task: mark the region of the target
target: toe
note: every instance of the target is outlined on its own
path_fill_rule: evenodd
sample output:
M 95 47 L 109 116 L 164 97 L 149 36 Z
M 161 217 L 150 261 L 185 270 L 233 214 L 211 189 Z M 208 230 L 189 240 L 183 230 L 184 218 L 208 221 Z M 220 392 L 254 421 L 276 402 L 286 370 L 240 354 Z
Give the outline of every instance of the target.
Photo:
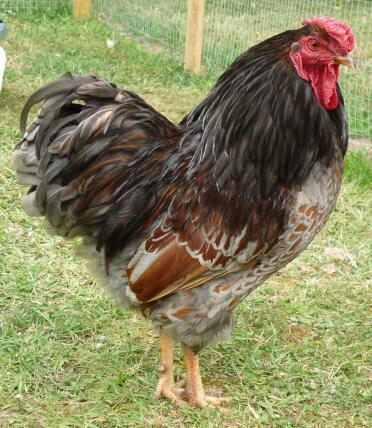
M 218 397 L 209 395 L 204 395 L 202 396 L 190 398 L 188 400 L 189 405 L 193 406 L 194 407 L 203 408 L 208 406 L 213 407 L 219 407 L 226 403 L 230 402 L 231 398 L 227 397 L 219 396 Z
M 207 395 L 205 396 L 205 400 L 209 405 L 217 407 L 223 405 L 224 403 L 228 403 L 231 402 L 231 398 L 230 397 L 226 397 L 220 396 L 218 397 Z
M 182 390 L 178 389 L 172 382 L 168 382 L 164 379 L 159 380 L 159 381 L 155 391 L 154 397 L 158 400 L 162 398 L 162 397 L 167 398 L 175 402 L 180 405 L 183 405 L 187 403 L 181 398 Z

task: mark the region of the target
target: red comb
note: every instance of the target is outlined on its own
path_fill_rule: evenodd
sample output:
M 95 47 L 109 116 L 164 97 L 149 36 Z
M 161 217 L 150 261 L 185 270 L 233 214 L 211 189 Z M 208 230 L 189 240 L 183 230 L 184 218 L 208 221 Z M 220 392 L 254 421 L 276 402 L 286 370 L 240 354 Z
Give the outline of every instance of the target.
M 305 19 L 302 21 L 302 25 L 314 25 L 324 30 L 327 34 L 338 42 L 342 50 L 346 52 L 350 52 L 354 46 L 354 37 L 352 31 L 346 23 L 342 22 L 330 17 L 324 16 L 322 17 L 316 16 Z

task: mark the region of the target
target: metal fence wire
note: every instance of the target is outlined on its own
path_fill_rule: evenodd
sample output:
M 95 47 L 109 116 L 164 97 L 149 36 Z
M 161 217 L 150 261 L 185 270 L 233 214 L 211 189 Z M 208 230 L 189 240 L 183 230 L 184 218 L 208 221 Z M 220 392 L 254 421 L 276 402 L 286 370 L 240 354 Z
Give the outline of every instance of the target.
M 357 62 L 357 70 L 342 69 L 340 84 L 347 102 L 350 132 L 355 137 L 372 139 L 372 0 L 284 0 L 280 1 L 266 0 L 205 0 L 205 9 L 202 60 L 202 71 L 216 77 L 242 52 L 252 45 L 286 29 L 299 28 L 303 19 L 315 15 L 328 15 L 347 22 L 355 33 L 355 47 L 353 55 Z M 183 61 L 186 27 L 187 0 L 93 0 L 94 13 L 104 19 L 110 24 L 122 30 L 125 34 L 152 49 L 161 51 L 181 62 Z
M 44 11 L 47 9 L 54 9 L 58 8 L 62 6 L 70 6 L 72 0 L 0 0 L 0 13 L 5 14 L 17 14 L 23 12 L 29 12 Z
M 210 0 L 205 0 L 205 8 L 202 59 L 202 72 L 216 77 L 242 52 L 254 44 L 272 35 L 290 28 L 298 28 L 303 19 L 315 15 L 328 15 L 347 22 L 353 30 L 355 37 L 355 47 L 353 55 L 357 62 L 357 70 L 342 69 L 340 82 L 347 104 L 347 110 L 351 135 L 358 138 L 372 139 L 372 0 Z M 186 30 L 187 0 L 92 0 L 92 8 L 93 14 L 124 33 L 124 34 L 151 49 L 169 56 L 182 63 L 184 58 Z M 17 13 L 23 11 L 33 11 L 71 4 L 71 0 L 0 0 L 0 12 Z

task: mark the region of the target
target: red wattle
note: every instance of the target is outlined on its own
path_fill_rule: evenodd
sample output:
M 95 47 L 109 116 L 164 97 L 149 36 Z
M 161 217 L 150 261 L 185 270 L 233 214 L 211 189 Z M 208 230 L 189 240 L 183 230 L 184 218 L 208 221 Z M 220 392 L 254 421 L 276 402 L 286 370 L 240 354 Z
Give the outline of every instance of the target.
M 338 77 L 339 71 L 339 65 L 331 64 L 327 66 L 310 68 L 308 71 L 309 80 L 315 95 L 319 103 L 327 109 L 331 110 L 336 108 L 338 104 L 338 98 L 336 89 L 336 85 Z
M 303 65 L 302 58 L 299 52 L 291 52 L 290 55 L 293 65 L 300 76 L 305 80 L 310 82 L 315 96 L 320 105 L 329 110 L 335 109 L 338 104 L 338 98 L 336 89 L 336 85 L 339 74 L 339 65 L 335 64 L 323 65 L 313 65 L 307 64 L 305 68 Z

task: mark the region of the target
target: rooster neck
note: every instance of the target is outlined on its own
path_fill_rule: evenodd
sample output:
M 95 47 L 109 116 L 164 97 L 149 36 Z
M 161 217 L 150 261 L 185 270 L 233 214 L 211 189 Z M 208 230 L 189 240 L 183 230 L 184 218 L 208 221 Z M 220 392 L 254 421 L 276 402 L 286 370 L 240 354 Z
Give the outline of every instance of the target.
M 222 188 L 233 181 L 248 199 L 266 199 L 280 186 L 292 187 L 303 185 L 316 161 L 329 165 L 339 151 L 345 152 L 347 143 L 347 129 L 341 92 L 336 86 L 340 101 L 338 107 L 330 112 L 319 105 L 314 95 L 310 84 L 299 77 L 288 57 L 289 47 L 295 36 L 292 32 L 285 32 L 249 50 L 238 58 L 221 77 L 215 86 L 207 96 L 181 123 L 190 127 L 183 139 L 183 144 L 195 144 L 195 152 L 190 168 L 197 173 L 209 170 L 217 187 Z

